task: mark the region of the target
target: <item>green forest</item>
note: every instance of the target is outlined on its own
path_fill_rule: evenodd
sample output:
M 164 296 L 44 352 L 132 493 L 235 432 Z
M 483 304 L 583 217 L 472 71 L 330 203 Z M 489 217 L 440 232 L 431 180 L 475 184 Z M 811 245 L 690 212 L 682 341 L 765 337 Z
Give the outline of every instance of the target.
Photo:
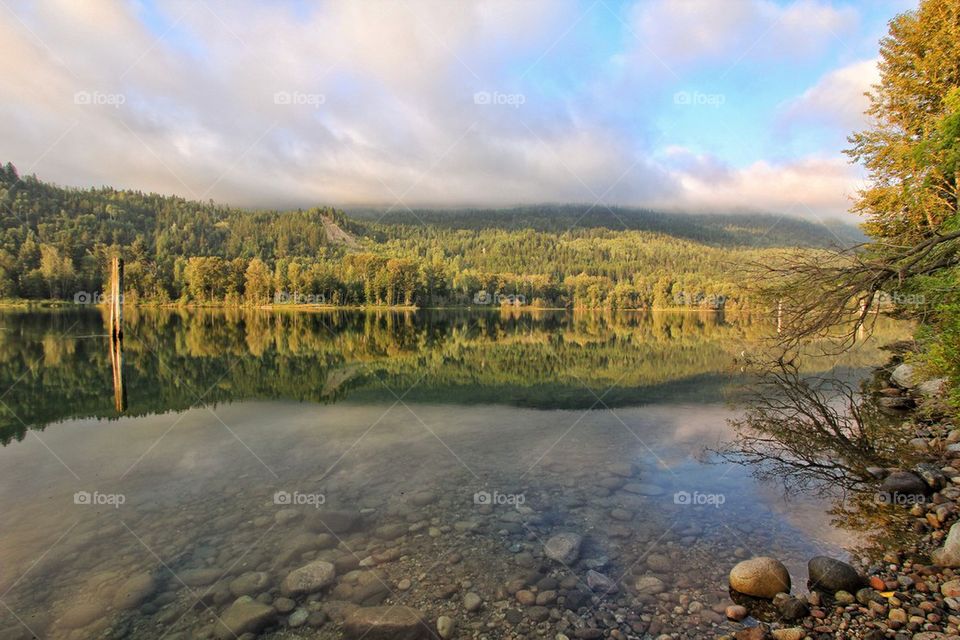
M 11 300 L 61 300 L 87 303 L 99 301 L 111 256 L 119 255 L 125 259 L 125 300 L 133 303 L 250 305 L 305 304 L 339 306 L 439 306 L 510 305 L 556 308 L 637 309 L 679 307 L 748 309 L 757 304 L 743 286 L 743 271 L 751 265 L 775 263 L 790 246 L 823 247 L 857 241 L 859 233 L 851 226 L 828 227 L 794 219 L 745 214 L 709 215 L 669 214 L 637 209 L 578 206 L 546 206 L 499 210 L 419 211 L 359 210 L 348 214 L 331 208 L 285 211 L 253 211 L 177 197 L 108 188 L 65 188 L 23 175 L 10 163 L 0 168 L 0 298 Z

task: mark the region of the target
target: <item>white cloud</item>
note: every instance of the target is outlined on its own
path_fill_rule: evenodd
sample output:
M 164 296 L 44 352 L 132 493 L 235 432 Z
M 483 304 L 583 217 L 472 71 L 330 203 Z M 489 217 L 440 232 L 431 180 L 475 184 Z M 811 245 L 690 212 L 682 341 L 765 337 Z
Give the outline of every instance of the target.
M 867 119 L 864 113 L 869 105 L 868 99 L 864 94 L 880 79 L 876 58 L 856 62 L 829 72 L 801 95 L 785 104 L 782 110 L 781 121 L 789 126 L 804 123 L 815 123 L 838 127 L 847 132 L 865 126 Z
M 783 4 L 767 0 L 639 0 L 630 11 L 630 23 L 637 40 L 636 58 L 651 66 L 650 57 L 670 68 L 678 69 L 693 61 L 712 60 L 726 66 L 733 66 L 744 60 L 775 60 L 787 57 L 807 56 L 821 49 L 832 39 L 841 37 L 857 23 L 857 12 L 849 7 L 837 8 L 817 0 L 796 0 Z
M 692 207 L 724 210 L 743 209 L 783 213 L 805 217 L 818 216 L 849 217 L 848 211 L 861 179 L 861 172 L 842 157 L 809 156 L 796 161 L 779 164 L 761 161 L 739 169 L 730 168 L 723 172 L 705 172 L 696 168 L 677 171 L 674 175 L 683 187 L 684 201 Z
M 710 156 L 675 148 L 660 156 L 653 152 L 657 126 L 647 108 L 658 99 L 652 83 L 638 93 L 614 70 L 607 76 L 582 62 L 593 18 L 609 14 L 594 5 L 566 0 L 488 0 L 462 4 L 439 0 L 335 0 L 305 12 L 295 4 L 166 0 L 148 17 L 141 6 L 116 0 L 26 2 L 10 4 L 20 20 L 0 19 L 0 136 L 3 158 L 44 178 L 77 186 L 109 184 L 240 204 L 285 207 L 316 203 L 505 204 L 552 201 L 685 204 L 775 208 L 791 192 L 817 195 L 810 204 L 836 209 L 840 187 L 851 176 L 825 160 L 776 165 L 759 162 L 739 172 Z M 768 1 L 690 2 L 638 4 L 633 23 L 652 49 L 676 64 L 707 56 L 724 56 L 729 61 L 778 47 L 791 56 L 811 51 L 855 20 L 849 11 L 808 0 L 782 5 Z M 857 72 L 840 70 L 836 78 L 798 98 L 797 109 L 829 112 L 831 91 L 845 91 Z M 475 104 L 477 91 L 506 97 L 505 104 Z M 77 92 L 87 92 L 90 104 L 77 104 Z

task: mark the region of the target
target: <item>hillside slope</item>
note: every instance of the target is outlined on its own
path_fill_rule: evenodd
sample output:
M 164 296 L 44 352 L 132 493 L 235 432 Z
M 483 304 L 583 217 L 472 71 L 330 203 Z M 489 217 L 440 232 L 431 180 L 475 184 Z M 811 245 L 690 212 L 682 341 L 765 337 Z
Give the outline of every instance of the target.
M 700 217 L 617 209 L 617 224 L 604 225 L 607 215 L 572 206 L 376 215 L 369 211 L 350 217 L 330 207 L 288 211 L 242 209 L 214 203 L 110 188 L 68 189 L 27 176 L 21 179 L 11 164 L 0 169 L 0 297 L 75 299 L 79 294 L 100 291 L 109 256 L 120 254 L 127 260 L 127 292 L 133 301 L 258 304 L 279 300 L 344 305 L 474 305 L 501 302 L 555 306 L 633 308 L 656 306 L 749 306 L 743 271 L 748 264 L 775 261 L 785 246 L 819 247 L 837 240 L 829 230 L 797 220 L 739 216 Z

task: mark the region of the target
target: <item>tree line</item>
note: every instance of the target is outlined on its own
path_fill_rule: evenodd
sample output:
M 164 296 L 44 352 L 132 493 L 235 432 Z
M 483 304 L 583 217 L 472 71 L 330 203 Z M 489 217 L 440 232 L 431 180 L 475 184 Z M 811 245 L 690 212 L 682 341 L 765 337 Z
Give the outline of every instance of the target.
M 483 212 L 446 224 L 351 219 L 332 207 L 289 211 L 250 211 L 213 203 L 111 188 L 77 189 L 59 187 L 30 176 L 21 177 L 10 163 L 0 167 L 0 298 L 95 301 L 103 286 L 109 258 L 120 254 L 126 262 L 125 295 L 133 302 L 250 305 L 301 303 L 340 306 L 402 306 L 501 305 L 625 309 L 680 307 L 749 309 L 755 302 L 743 286 L 741 271 L 746 264 L 776 262 L 785 250 L 777 247 L 719 246 L 647 230 L 619 230 L 587 225 L 563 230 L 499 225 L 503 214 L 488 212 L 488 224 L 482 224 Z

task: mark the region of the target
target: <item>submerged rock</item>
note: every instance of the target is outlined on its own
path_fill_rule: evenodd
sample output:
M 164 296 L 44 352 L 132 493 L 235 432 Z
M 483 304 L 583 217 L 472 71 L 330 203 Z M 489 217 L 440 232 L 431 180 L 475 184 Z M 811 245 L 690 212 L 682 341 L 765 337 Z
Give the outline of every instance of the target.
M 789 593 L 791 585 L 790 575 L 786 567 L 779 561 L 770 557 L 755 557 L 738 563 L 729 573 L 729 583 L 731 588 L 740 593 L 760 598 L 771 599 L 778 593 Z
M 117 591 L 113 600 L 113 607 L 123 610 L 135 608 L 152 594 L 156 588 L 156 584 L 152 576 L 147 573 L 133 576 L 126 580 Z
M 261 603 L 247 597 L 243 597 L 234 602 L 220 617 L 215 627 L 214 636 L 220 640 L 231 640 L 246 633 L 256 633 L 273 622 L 276 618 L 276 612 L 273 607 Z
M 418 610 L 404 606 L 359 607 L 348 615 L 344 623 L 344 632 L 348 638 L 375 640 L 418 640 L 432 637 L 432 633 Z
M 666 590 L 666 584 L 659 578 L 652 575 L 643 575 L 636 578 L 634 585 L 635 591 L 641 595 L 656 595 Z
M 567 565 L 574 563 L 579 558 L 583 537 L 575 533 L 565 532 L 554 535 L 548 540 L 544 546 L 544 554 L 549 558 L 557 562 Z
M 844 562 L 824 556 L 817 556 L 808 561 L 809 588 L 823 592 L 833 594 L 840 591 L 844 591 L 853 594 L 867 583 L 854 567 Z
M 294 597 L 319 591 L 332 583 L 337 575 L 333 563 L 321 560 L 317 560 L 291 572 L 282 582 L 281 590 L 284 595 Z

